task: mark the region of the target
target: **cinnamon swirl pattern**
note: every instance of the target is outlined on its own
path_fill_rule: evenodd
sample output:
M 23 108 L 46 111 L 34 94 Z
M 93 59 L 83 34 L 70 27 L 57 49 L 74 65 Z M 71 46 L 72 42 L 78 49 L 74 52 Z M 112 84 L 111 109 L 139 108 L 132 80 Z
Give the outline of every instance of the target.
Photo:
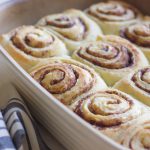
M 123 124 L 130 124 L 131 121 L 137 118 L 143 114 L 142 110 L 142 106 L 136 100 L 124 93 L 120 91 L 113 89 L 106 89 L 108 90 L 104 90 L 93 93 L 77 101 L 70 106 L 71 109 L 78 115 L 103 133 L 109 136 L 113 139 L 117 141 L 118 140 L 119 141 L 120 136 L 123 132 L 124 130 L 128 126 Z M 114 132 L 118 130 L 119 128 L 118 132 Z
M 106 85 L 102 79 L 96 74 L 94 70 L 91 69 L 87 66 L 81 64 L 69 58 L 65 58 L 55 57 L 57 58 L 52 58 L 45 62 L 40 64 L 32 69 L 31 74 L 32 77 L 42 86 L 50 93 L 52 94 L 65 105 L 69 105 L 79 97 L 88 93 L 91 92 L 106 88 Z
M 66 55 L 68 54 L 67 50 L 65 46 L 62 41 L 59 40 L 53 33 L 47 32 L 44 28 L 31 26 L 21 26 L 7 34 L 1 35 L 0 40 L 1 45 L 5 48 L 8 52 L 24 69 L 28 71 L 29 68 L 46 59 L 53 56 Z
M 139 70 L 134 73 L 132 73 L 127 77 L 121 80 L 114 85 L 114 87 L 131 95 L 137 99 L 150 106 L 150 67 L 146 67 L 144 68 L 143 68 Z
M 74 9 L 70 9 L 63 12 L 64 13 L 50 15 L 43 18 L 37 23 L 38 25 L 43 26 L 50 30 L 54 30 L 53 31 L 59 38 L 63 40 L 67 47 L 72 51 L 73 51 L 82 43 L 86 41 L 94 41 L 96 40 L 98 36 L 102 34 L 101 30 L 95 22 L 90 19 L 82 12 L 78 10 Z
M 127 39 L 128 40 L 133 43 L 141 49 L 144 53 L 147 58 L 148 58 L 148 59 L 150 63 L 150 17 L 145 17 L 143 21 L 142 19 L 142 22 L 139 22 L 126 27 L 120 30 L 120 36 Z
M 126 130 L 126 134 L 123 137 L 122 143 L 124 146 L 129 148 L 133 150 L 149 150 L 150 148 L 150 117 L 148 112 L 147 114 L 145 114 L 136 120 L 136 122 Z
M 101 2 L 97 4 L 95 4 L 90 7 L 86 10 L 86 12 L 92 19 L 98 23 L 98 24 L 102 29 L 105 35 L 106 34 L 116 34 L 118 33 L 120 28 L 124 26 L 126 26 L 135 22 L 140 19 L 142 15 L 141 14 L 137 9 L 130 5 L 124 2 L 118 1 L 109 1 L 105 2 Z
M 77 60 L 90 66 L 96 70 L 102 77 L 109 86 L 113 86 L 112 85 L 123 77 L 136 70 L 144 66 L 147 66 L 148 64 L 147 60 L 141 51 L 128 41 L 116 36 L 103 36 L 99 41 L 95 42 L 90 42 L 83 45 L 77 50 L 74 52 L 72 57 Z

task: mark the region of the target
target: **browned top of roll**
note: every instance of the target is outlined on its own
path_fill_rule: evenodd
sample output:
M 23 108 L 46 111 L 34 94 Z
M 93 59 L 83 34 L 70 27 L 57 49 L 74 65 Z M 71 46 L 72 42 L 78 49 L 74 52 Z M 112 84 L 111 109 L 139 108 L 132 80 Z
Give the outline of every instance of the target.
M 139 13 L 137 9 L 130 5 L 124 2 L 118 1 L 108 1 L 106 2 L 101 2 L 97 4 L 95 4 L 88 8 L 87 11 L 88 14 L 97 18 L 98 19 L 106 21 L 126 21 L 131 20 L 137 18 L 138 14 Z
M 61 62 L 52 62 L 54 63 L 49 63 L 38 68 L 33 71 L 32 70 L 31 76 L 38 82 L 49 92 L 52 94 L 63 103 L 67 105 L 71 103 L 76 97 L 91 89 L 95 82 L 96 82 L 96 78 L 94 73 L 90 70 L 88 70 L 88 69 L 78 65 L 65 63 Z
M 135 68 L 141 65 L 139 61 L 141 61 L 142 60 L 144 56 L 142 56 L 141 52 L 132 44 L 126 40 L 123 39 L 116 36 L 104 36 L 100 41 L 94 42 L 90 42 L 83 45 L 73 54 L 77 55 L 87 61 L 99 67 L 109 69 L 120 69 Z
M 135 100 L 123 93 L 117 90 L 109 89 L 104 91 L 103 91 L 88 95 L 88 96 L 78 101 L 79 102 L 75 105 L 74 112 L 77 113 L 77 114 L 88 122 L 100 128 L 108 127 L 117 126 L 121 124 L 131 120 L 135 118 L 140 115 L 141 112 L 139 104 L 137 104 Z
M 141 69 L 133 75 L 131 79 L 137 87 L 146 92 L 149 94 L 150 94 L 150 67 L 146 67 L 148 68 Z
M 120 36 L 127 39 L 137 45 L 140 46 L 147 48 L 150 48 L 150 21 L 149 23 L 147 22 L 143 23 L 139 23 L 133 24 L 127 27 L 123 28 L 120 32 Z

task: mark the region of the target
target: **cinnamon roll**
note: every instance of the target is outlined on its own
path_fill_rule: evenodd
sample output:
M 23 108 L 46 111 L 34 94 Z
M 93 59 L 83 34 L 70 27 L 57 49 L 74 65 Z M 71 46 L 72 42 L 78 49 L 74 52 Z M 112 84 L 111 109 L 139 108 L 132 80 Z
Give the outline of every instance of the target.
M 64 13 L 49 15 L 41 19 L 37 24 L 38 25 L 43 26 L 50 30 L 51 32 L 51 30 L 62 40 L 63 40 L 67 47 L 72 51 L 73 51 L 82 43 L 86 41 L 95 41 L 98 37 L 98 36 L 102 34 L 101 30 L 96 23 L 87 17 L 82 11 L 74 9 L 70 9 L 63 12 Z
M 65 105 L 69 105 L 74 101 L 88 93 L 96 91 L 102 89 L 106 88 L 106 85 L 102 79 L 97 75 L 93 69 L 91 69 L 87 66 L 80 63 L 69 58 L 56 57 L 48 60 L 43 63 L 38 64 L 38 65 L 31 69 L 31 71 L 30 75 L 42 86 L 50 93 L 52 94 Z
M 150 148 L 150 118 L 149 113 L 147 113 L 137 119 L 126 131 L 124 136 L 122 136 L 122 143 L 124 146 L 129 148 L 133 150 L 149 150 Z
M 148 59 L 150 63 L 150 17 L 145 17 L 142 21 L 128 26 L 123 28 L 123 29 L 120 30 L 120 36 L 127 39 L 128 40 L 133 43 L 140 48 Z
M 146 67 L 144 68 L 143 68 L 139 70 L 134 73 L 129 74 L 126 78 L 124 78 L 115 84 L 114 87 L 131 95 L 137 99 L 150 106 L 150 67 Z
M 122 1 L 108 1 L 106 2 L 101 2 L 97 4 L 95 4 L 90 7 L 86 10 L 86 12 L 89 16 L 91 18 L 98 23 L 99 26 L 101 27 L 104 34 L 118 34 L 119 30 L 124 26 L 126 26 L 135 22 L 140 19 L 141 19 L 141 13 L 134 7 L 129 4 L 126 3 Z
M 24 69 L 28 71 L 29 68 L 32 67 L 41 61 L 42 61 L 53 56 L 66 55 L 68 54 L 68 52 L 63 42 L 56 37 L 53 33 L 49 32 L 47 32 L 44 28 L 31 26 L 21 26 L 7 34 L 1 35 L 0 38 L 0 42 L 1 44 L 8 52 Z
M 85 97 L 77 101 L 70 106 L 71 110 L 72 110 L 78 115 L 103 133 L 115 140 L 119 142 L 120 138 L 124 131 L 130 124 L 132 121 L 140 116 L 144 113 L 143 108 L 143 106 L 134 99 L 128 95 L 118 90 L 112 89 L 108 89 L 100 91 L 88 95 Z
M 115 36 L 110 36 L 106 35 L 108 36 L 103 36 L 99 41 L 93 42 L 89 42 L 82 45 L 79 49 L 74 52 L 72 57 L 77 60 L 90 66 L 96 70 L 102 77 L 109 86 L 113 86 L 112 85 L 123 77 L 136 70 L 144 66 L 147 66 L 148 64 L 147 60 L 141 51 L 136 47 L 125 39 Z

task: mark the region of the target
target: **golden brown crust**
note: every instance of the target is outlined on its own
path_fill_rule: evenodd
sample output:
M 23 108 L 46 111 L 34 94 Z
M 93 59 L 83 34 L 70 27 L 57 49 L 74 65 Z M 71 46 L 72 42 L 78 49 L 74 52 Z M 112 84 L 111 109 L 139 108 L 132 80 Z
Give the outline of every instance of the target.
M 150 63 L 150 17 L 148 16 L 144 16 L 140 21 L 133 23 L 125 27 L 121 28 L 118 34 L 122 37 L 128 40 L 140 48 L 147 58 Z
M 150 48 L 150 19 L 149 22 L 139 22 L 135 24 L 133 24 L 127 27 L 123 28 L 120 32 L 120 36 L 127 39 L 133 43 L 141 47 Z
M 74 103 L 71 107 L 75 113 L 76 113 L 82 118 L 91 124 L 95 126 L 101 130 L 104 128 L 109 127 L 107 128 L 118 126 L 122 124 L 132 120 L 138 117 L 141 113 L 141 109 L 139 104 L 133 99 L 129 96 L 117 90 L 111 89 L 106 89 L 108 90 L 101 91 L 91 94 L 86 97 L 81 99 L 77 102 Z
M 38 21 L 37 25 L 43 26 L 47 28 L 47 29 L 51 31 L 51 30 L 60 38 L 65 42 L 69 50 L 74 51 L 82 42 L 89 41 L 94 41 L 96 40 L 98 36 L 102 34 L 101 30 L 95 22 L 90 19 L 81 11 L 74 9 L 70 9 L 68 10 L 67 10 L 62 13 L 50 15 L 44 17 Z
M 85 11 L 89 17 L 93 20 L 101 27 L 104 34 L 110 35 L 115 34 L 113 35 L 118 35 L 121 28 L 125 26 L 127 26 L 133 23 L 135 23 L 141 19 L 143 15 L 134 7 L 129 4 L 128 4 L 123 1 L 113 1 L 109 0 L 111 1 L 102 2 L 95 4 L 90 7 Z
M 150 68 L 149 66 L 138 70 L 137 71 L 130 74 L 126 77 L 121 80 L 114 85 L 114 88 L 116 88 L 127 93 L 131 95 L 137 99 L 150 106 L 150 99 L 149 101 L 150 97 Z
M 128 67 L 133 65 L 133 55 L 131 50 L 130 52 L 131 46 L 127 47 L 123 44 L 115 42 L 107 42 L 103 41 L 102 43 L 101 41 L 94 44 L 91 44 L 84 48 L 82 46 L 78 52 L 78 55 L 84 59 L 85 59 L 97 66 L 98 66 L 109 69 L 120 69 Z M 136 51 L 134 55 L 138 55 Z
M 150 119 L 149 113 L 147 113 L 142 116 L 137 119 L 139 120 L 137 120 L 128 128 L 127 129 L 125 132 L 125 134 L 122 138 L 122 143 L 124 146 L 129 148 L 133 150 L 149 150 L 150 148 Z
M 148 68 L 144 68 L 138 71 L 132 76 L 131 81 L 134 82 L 135 86 L 136 86 L 142 90 L 148 93 L 149 95 L 150 93 L 150 67 L 146 67 Z
M 46 20 L 46 24 L 47 26 L 51 26 L 59 29 L 61 29 L 57 31 L 65 37 L 71 40 L 76 41 L 80 41 L 84 39 L 86 35 L 87 29 L 86 25 L 82 19 L 78 17 L 72 17 L 72 18 L 68 16 L 62 15 L 59 16 L 54 19 L 49 19 L 48 17 L 44 20 Z M 71 28 L 76 28 L 76 29 L 74 33 L 70 35 L 70 34 L 66 32 L 68 31 L 64 32 L 61 30 L 67 30 L 67 29 L 71 31 Z M 78 33 L 76 33 L 77 30 Z
M 128 21 L 132 20 L 137 18 L 139 14 L 138 15 L 139 11 L 136 8 L 124 2 L 120 1 L 109 1 L 105 2 L 101 2 L 97 4 L 93 5 L 87 9 L 87 13 L 90 15 L 95 17 L 100 20 L 107 21 L 115 22 Z
M 140 68 L 148 65 L 148 63 L 142 52 L 136 47 L 132 44 L 126 40 L 117 36 L 104 36 L 96 42 L 90 42 L 83 45 L 76 51 L 74 52 L 72 57 L 75 59 L 80 61 L 92 67 L 99 73 L 100 73 L 108 85 L 112 85 L 113 84 L 120 79 L 131 72 Z
M 50 57 L 54 56 L 63 55 L 67 55 L 68 53 L 66 48 L 64 44 L 53 34 L 40 27 L 28 26 L 22 26 L 20 27 L 19 27 L 7 34 L 1 36 L 0 38 L 0 42 L 2 45 L 8 52 L 23 68 L 27 70 L 31 67 L 35 65 L 39 62 Z
M 52 94 L 63 103 L 66 105 L 70 105 L 76 98 L 87 92 L 88 92 L 94 88 L 102 89 L 106 87 L 105 83 L 98 76 L 94 71 L 86 66 L 79 63 L 70 59 L 64 58 L 64 59 L 57 57 L 48 61 L 44 64 L 39 67 L 34 68 L 31 72 L 31 76 L 49 92 Z

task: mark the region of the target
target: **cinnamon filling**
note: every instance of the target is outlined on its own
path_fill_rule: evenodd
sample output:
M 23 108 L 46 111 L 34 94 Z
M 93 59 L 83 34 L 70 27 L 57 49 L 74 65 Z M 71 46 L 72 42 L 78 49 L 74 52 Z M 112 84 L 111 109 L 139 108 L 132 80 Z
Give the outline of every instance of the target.
M 143 69 L 134 74 L 132 78 L 131 79 L 137 87 L 150 94 L 150 81 L 146 80 L 144 77 L 145 74 L 148 73 L 150 74 L 150 68 L 147 68 Z M 148 86 L 145 86 L 145 84 L 148 84 Z M 149 85 L 149 89 L 148 87 Z
M 113 45 L 106 45 L 99 48 L 99 47 L 93 49 L 93 47 L 91 45 L 86 48 L 81 47 L 77 54 L 82 58 L 90 62 L 95 65 L 105 68 L 110 69 L 120 69 L 132 66 L 134 62 L 132 53 L 125 47 L 123 46 L 114 47 Z M 114 63 L 111 63 L 111 60 L 115 60 L 113 59 L 115 59 L 117 60 L 112 62 Z M 82 53 L 82 50 L 85 49 L 85 53 Z M 101 51 L 105 51 L 107 53 L 101 53 Z M 106 61 L 103 60 L 106 59 Z M 110 59 L 110 62 L 107 61 L 109 61 Z
M 30 33 L 27 35 L 26 36 L 24 40 L 27 45 L 34 48 L 43 48 L 48 46 L 53 43 L 55 39 L 54 38 L 51 34 L 51 37 L 47 39 L 46 38 L 43 42 L 42 40 L 41 42 L 40 35 L 36 33 Z
M 91 97 L 95 94 L 92 94 L 81 100 L 80 100 L 78 104 L 74 110 L 75 113 L 77 114 L 82 118 L 91 124 L 97 127 L 99 127 L 99 129 L 103 129 L 107 127 L 114 127 L 118 126 L 124 122 L 119 118 L 120 119 L 115 118 L 115 115 L 121 115 L 121 114 L 123 115 L 131 109 L 134 104 L 129 98 L 123 95 L 122 94 L 115 91 L 106 91 L 105 94 L 109 94 L 110 95 L 110 99 L 111 99 L 111 95 L 117 95 L 121 98 L 125 100 L 128 104 L 129 105 L 128 108 L 122 111 L 115 113 L 102 113 L 104 112 L 99 109 L 101 109 L 99 105 L 98 106 L 98 103 L 96 107 L 93 106 L 92 101 L 93 97 Z M 92 112 L 92 116 L 88 118 L 84 115 L 83 106 L 86 101 L 89 100 L 90 98 L 90 103 L 88 103 L 88 108 L 87 108 L 90 112 L 91 114 Z M 104 120 L 91 118 L 93 115 L 99 115 L 97 116 L 102 115 L 102 118 L 105 117 L 113 116 L 114 114 L 114 118 L 112 122 L 110 119 L 109 119 L 104 122 Z M 110 104 L 119 105 L 121 103 L 119 99 L 113 100 L 115 101 L 110 103 Z M 100 99 L 101 102 L 101 97 L 99 97 Z M 132 117 L 128 118 L 131 119 L 132 119 Z M 109 104 L 109 103 L 110 102 L 106 103 Z M 87 113 L 86 113 L 87 115 L 89 114 Z M 94 98 L 96 98 L 95 96 Z
M 150 122 L 145 122 L 143 125 L 143 128 L 139 128 L 139 132 L 138 130 L 137 133 L 132 137 L 130 141 L 129 146 L 131 149 L 135 150 L 136 146 L 134 149 L 135 143 L 137 139 L 140 140 L 139 143 L 138 143 L 141 148 L 145 148 L 143 149 L 148 150 L 150 149 L 149 137 L 150 139 L 150 131 L 149 133 L 150 129 L 150 126 L 149 128 L 145 128 L 144 126 L 147 124 L 150 124 Z
M 50 64 L 32 72 L 31 75 L 37 82 L 41 84 L 46 90 L 52 94 L 63 103 L 66 104 L 70 104 L 74 98 L 86 92 L 92 88 L 95 82 L 95 79 L 91 71 L 81 67 L 73 65 L 74 64 L 58 63 L 53 63 L 55 64 Z M 85 78 L 84 76 L 86 75 L 87 77 Z M 80 90 L 76 89 L 79 88 Z
M 54 19 L 55 20 L 46 20 L 46 24 L 49 25 L 59 28 L 62 28 L 62 31 L 61 30 L 57 30 L 56 28 L 56 31 L 63 35 L 65 37 L 74 41 L 80 41 L 84 39 L 86 37 L 87 29 L 86 25 L 82 18 L 78 17 L 74 17 L 62 16 L 62 17 Z M 66 30 L 68 29 L 68 31 L 64 32 L 66 31 L 63 31 L 63 29 L 67 29 Z M 75 27 L 79 27 L 76 31 L 75 29 Z M 73 32 L 75 30 L 74 34 Z M 72 35 L 73 33 L 74 35 Z
M 135 9 L 134 8 L 130 8 L 130 6 L 126 6 L 122 4 L 107 2 L 103 3 L 100 3 L 96 5 L 91 6 L 88 11 L 89 14 L 101 20 L 108 21 L 124 21 L 131 20 L 137 17 L 137 13 Z
M 120 31 L 120 36 L 132 42 L 133 43 L 137 44 L 136 45 L 148 48 L 150 47 L 150 25 L 143 24 L 139 25 L 137 23 L 138 27 L 136 27 L 136 24 L 134 25 L 132 25 L 121 30 Z M 135 29 L 134 27 L 135 26 Z
M 59 28 L 70 28 L 74 26 L 76 24 L 74 19 L 71 18 L 66 16 L 62 16 L 62 17 L 54 19 L 55 20 L 48 20 L 46 21 L 47 25 L 51 25 Z
M 13 46 L 14 46 L 25 53 L 25 54 L 30 55 L 37 58 L 45 58 L 50 57 L 50 52 L 53 47 L 53 43 L 55 42 L 55 38 L 51 35 L 47 34 L 44 34 L 44 31 L 41 30 L 36 28 L 32 29 L 33 28 L 29 28 L 29 30 L 35 30 L 35 32 L 28 32 L 20 30 L 13 35 L 12 35 L 11 39 Z

